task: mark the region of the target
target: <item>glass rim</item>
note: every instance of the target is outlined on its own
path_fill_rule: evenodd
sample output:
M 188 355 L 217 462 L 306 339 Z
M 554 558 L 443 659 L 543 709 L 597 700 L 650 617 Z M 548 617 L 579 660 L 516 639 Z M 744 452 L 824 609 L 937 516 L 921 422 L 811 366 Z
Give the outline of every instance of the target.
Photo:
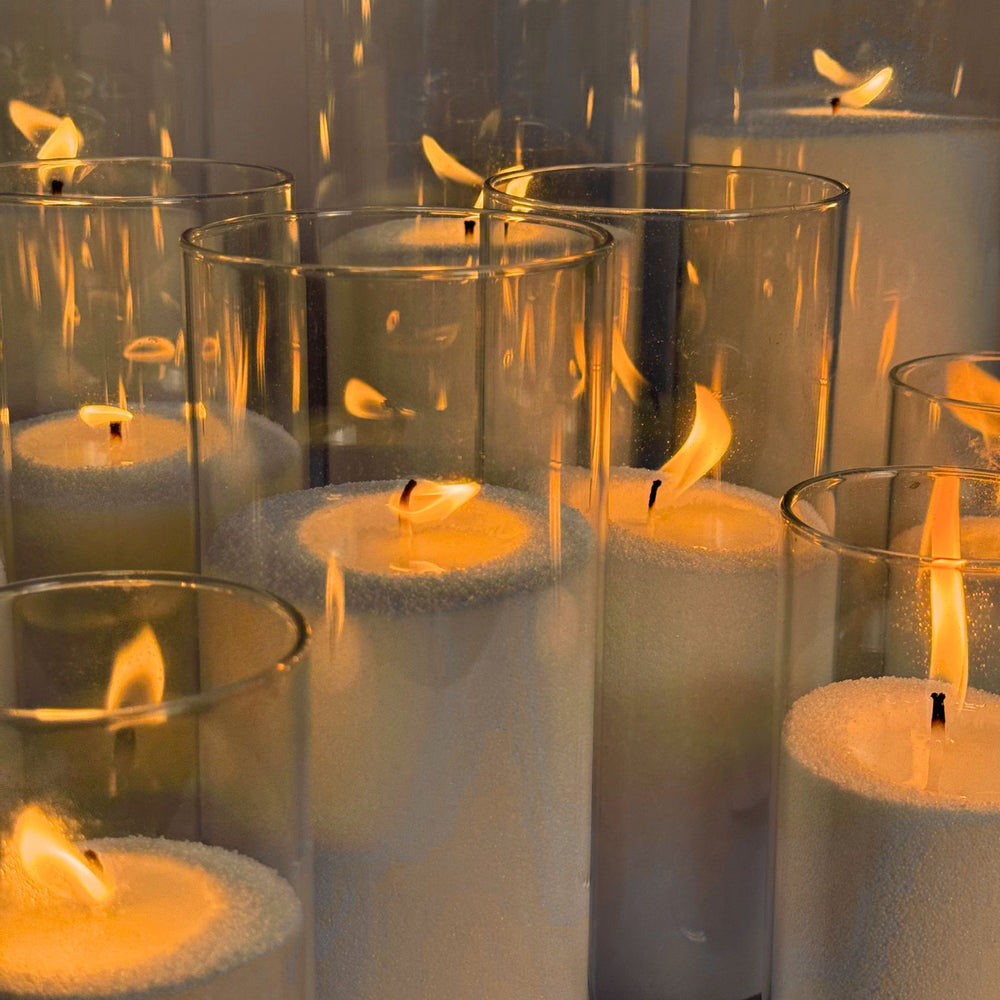
M 849 194 L 848 186 L 841 181 L 821 175 L 777 168 L 698 163 L 636 162 L 611 162 L 607 163 L 557 165 L 531 169 L 511 168 L 497 172 L 486 179 L 483 189 L 507 201 L 501 208 L 508 209 L 514 206 L 568 214 L 587 212 L 599 213 L 612 217 L 649 216 L 731 220 L 823 210 L 839 205 L 846 205 Z M 633 173 L 639 170 L 688 174 L 696 171 L 714 174 L 741 174 L 808 179 L 822 182 L 831 189 L 827 197 L 814 200 L 755 208 L 643 207 L 615 207 L 596 204 L 565 203 L 514 195 L 497 186 L 500 182 L 529 179 L 540 175 L 581 174 L 586 172 Z
M 432 206 L 361 206 L 341 209 L 257 213 L 209 223 L 189 229 L 182 234 L 180 242 L 182 255 L 189 259 L 236 267 L 271 270 L 295 275 L 333 277 L 434 278 L 440 280 L 466 280 L 477 277 L 517 275 L 561 269 L 607 258 L 614 244 L 612 234 L 598 224 L 539 213 L 530 216 L 501 209 L 474 208 L 467 209 Z M 520 225 L 529 224 L 587 235 L 593 244 L 584 250 L 530 260 L 497 264 L 462 265 L 422 264 L 393 265 L 389 264 L 355 265 L 345 264 L 289 263 L 271 258 L 237 254 L 208 248 L 197 242 L 217 232 L 234 231 L 273 220 L 291 221 L 337 218 L 348 218 L 353 216 L 377 219 L 411 219 L 418 216 L 441 217 L 452 219 L 486 218 L 508 221 Z
M 942 561 L 926 555 L 847 542 L 828 531 L 820 528 L 799 516 L 793 507 L 800 503 L 813 504 L 808 492 L 824 484 L 834 486 L 845 480 L 885 481 L 892 480 L 905 473 L 928 477 L 932 474 L 942 474 L 959 478 L 963 481 L 976 481 L 995 486 L 1000 494 L 1000 473 L 954 466 L 914 465 L 899 465 L 879 467 L 860 467 L 826 473 L 806 479 L 788 489 L 780 498 L 779 509 L 784 527 L 799 537 L 829 551 L 854 555 L 882 562 L 901 562 L 909 565 L 929 567 Z M 963 572 L 1000 572 L 1000 559 L 963 558 L 958 561 Z
M 173 718 L 199 714 L 237 695 L 264 685 L 277 676 L 301 669 L 308 647 L 311 631 L 303 615 L 294 605 L 271 592 L 234 581 L 188 573 L 126 570 L 95 573 L 76 573 L 30 579 L 0 586 L 0 597 L 82 589 L 122 590 L 128 584 L 144 587 L 164 586 L 178 590 L 228 592 L 240 595 L 245 602 L 268 608 L 291 625 L 294 637 L 287 651 L 270 665 L 231 682 L 155 703 L 115 709 L 48 707 L 16 708 L 0 705 L 0 723 L 28 728 L 81 728 L 87 726 L 134 725 L 151 716 Z
M 250 171 L 261 174 L 259 180 L 250 186 L 227 185 L 225 190 L 209 190 L 179 194 L 106 194 L 65 191 L 61 193 L 3 191 L 0 183 L 0 203 L 35 204 L 51 207 L 81 207 L 100 206 L 105 207 L 162 206 L 181 205 L 261 194 L 283 188 L 291 189 L 294 182 L 293 175 L 282 168 L 233 161 L 194 157 L 123 156 L 119 157 L 87 157 L 0 162 L 0 180 L 5 172 L 36 172 L 60 169 L 77 169 L 83 165 L 104 166 L 112 165 L 125 167 L 138 164 L 145 166 L 221 167 L 233 171 Z
M 932 363 L 941 363 L 960 360 L 1000 362 L 1000 351 L 970 351 L 968 352 L 955 352 L 924 356 L 904 361 L 890 368 L 889 379 L 891 385 L 933 401 L 948 405 L 971 409 L 986 413 L 1000 413 L 1000 405 L 950 396 L 945 393 L 930 390 L 907 380 L 909 374 Z

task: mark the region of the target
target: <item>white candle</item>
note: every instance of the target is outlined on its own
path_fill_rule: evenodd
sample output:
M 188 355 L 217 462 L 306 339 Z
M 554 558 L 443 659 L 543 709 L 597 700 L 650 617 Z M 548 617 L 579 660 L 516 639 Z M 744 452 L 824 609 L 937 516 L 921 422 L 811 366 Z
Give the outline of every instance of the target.
M 87 424 L 75 410 L 15 422 L 12 426 L 11 504 L 13 567 L 17 578 L 102 569 L 189 569 L 195 564 L 194 485 L 187 426 L 182 404 L 149 404 L 134 412 L 110 413 Z M 212 491 L 207 509 L 222 517 L 250 500 L 250 484 L 267 472 L 267 483 L 282 482 L 300 462 L 298 445 L 280 427 L 253 414 L 248 414 L 239 444 L 222 422 L 210 415 L 205 421 L 203 459 L 218 466 L 206 476 Z
M 888 677 L 831 683 L 796 700 L 785 720 L 782 741 L 776 884 L 776 965 L 772 996 L 777 1000 L 839 1000 L 846 997 L 918 1000 L 994 996 L 1000 970 L 1000 949 L 994 915 L 1000 892 L 1000 697 L 969 688 L 967 708 L 956 717 L 949 712 L 945 738 L 931 735 L 931 691 L 945 689 L 940 681 Z
M 437 998 L 443 996 L 508 997 L 513 994 L 577 1000 L 586 995 L 594 642 L 594 545 L 588 526 L 575 511 L 562 511 L 561 574 L 552 569 L 548 504 L 521 492 L 488 487 L 440 523 L 413 526 L 412 538 L 387 505 L 401 494 L 402 481 L 335 486 L 274 497 L 222 525 L 209 552 L 209 566 L 280 592 L 305 610 L 314 630 L 311 701 L 317 980 L 320 996 Z M 341 581 L 347 604 L 340 631 L 339 594 Z
M 801 170 L 846 182 L 850 188 L 850 209 L 846 241 L 841 333 L 835 387 L 831 466 L 839 468 L 881 464 L 887 455 L 889 389 L 886 376 L 891 365 L 918 356 L 992 346 L 998 318 L 995 289 L 1000 258 L 1000 125 L 993 121 L 882 110 L 818 107 L 744 113 L 733 125 L 699 128 L 690 136 L 689 159 L 696 163 L 734 163 Z
M 83 901 L 72 896 L 50 898 L 13 870 L 9 857 L 0 871 L 0 993 L 10 998 L 136 998 L 164 992 L 177 1000 L 267 1000 L 299 994 L 303 918 L 301 907 L 291 886 L 271 869 L 234 852 L 195 843 L 133 837 L 92 841 L 81 846 L 95 850 L 105 874 L 115 885 L 114 897 L 106 902 Z
M 764 942 L 771 713 L 777 627 L 780 522 L 775 498 L 727 483 L 701 482 L 648 517 L 649 490 L 658 473 L 617 468 L 611 479 L 601 726 L 598 750 L 598 812 L 595 896 L 597 990 L 603 996 L 627 996 L 642 1000 L 670 995 L 692 1000 L 735 1000 L 760 993 Z

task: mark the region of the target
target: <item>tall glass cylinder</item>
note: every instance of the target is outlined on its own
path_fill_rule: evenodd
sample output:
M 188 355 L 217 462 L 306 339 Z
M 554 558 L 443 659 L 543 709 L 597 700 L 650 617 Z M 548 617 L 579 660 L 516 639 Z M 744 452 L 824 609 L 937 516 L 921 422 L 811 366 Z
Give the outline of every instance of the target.
M 678 155 L 664 148 L 681 131 L 683 82 L 671 78 L 671 68 L 682 65 L 686 40 L 684 9 L 668 8 L 676 17 L 663 17 L 664 5 L 642 0 L 606 4 L 597 0 L 537 0 L 528 4 L 488 0 L 416 0 L 400 4 L 343 3 L 338 0 L 307 0 L 308 60 L 314 196 L 319 207 L 367 204 L 473 205 L 486 176 L 506 167 Z
M 269 595 L 237 585 L 177 575 L 104 575 L 53 578 L 0 589 L 0 941 L 0 993 L 15 1000 L 51 995 L 75 999 L 167 995 L 183 1000 L 222 1000 L 236 996 L 264 1000 L 305 1000 L 309 951 L 309 868 L 306 841 L 305 765 L 306 625 L 296 610 Z
M 1000 673 L 995 638 L 1000 621 L 1000 476 L 920 466 L 847 472 L 807 482 L 789 491 L 782 502 L 788 575 L 783 652 L 785 665 L 777 818 L 773 1000 L 839 1000 L 844 997 L 927 999 L 943 995 L 974 997 L 992 993 L 1000 965 L 1000 949 L 990 923 L 1000 885 L 992 847 L 1000 833 L 1000 785 L 996 763 L 1000 742 Z
M 931 356 L 905 362 L 891 370 L 892 406 L 890 433 L 890 459 L 897 464 L 932 464 L 996 470 L 1000 467 L 1000 352 L 980 352 Z
M 826 0 L 806 6 L 786 0 L 712 0 L 693 5 L 689 85 L 688 160 L 792 168 L 830 176 L 850 184 L 851 200 L 837 397 L 834 407 L 833 466 L 841 469 L 886 461 L 889 408 L 888 372 L 894 363 L 933 353 L 993 348 L 1000 311 L 1000 78 L 993 54 L 999 35 L 975 4 L 940 0 L 915 6 L 901 0 L 872 5 L 861 0 Z
M 676 996 L 701 1000 L 742 1000 L 760 993 L 767 931 L 766 880 L 772 688 L 778 620 L 779 519 L 776 499 L 796 477 L 824 467 L 837 329 L 840 252 L 847 193 L 835 182 L 791 172 L 663 165 L 596 165 L 504 174 L 487 181 L 487 203 L 527 212 L 556 211 L 603 224 L 615 234 L 611 473 L 601 705 L 597 761 L 597 817 L 594 877 L 595 987 L 597 998 Z
M 573 223 L 483 212 L 370 210 L 262 216 L 208 226 L 185 235 L 188 358 L 197 408 L 222 422 L 248 462 L 240 482 L 202 455 L 200 493 L 206 567 L 274 589 L 303 608 L 317 633 L 312 693 L 317 981 L 319 996 L 443 996 L 580 998 L 586 993 L 592 744 L 597 626 L 597 576 L 609 346 L 603 281 L 610 240 L 602 230 Z M 593 496 L 592 518 L 583 517 L 572 500 Z
M 274 169 L 195 160 L 122 159 L 0 164 L 0 225 L 10 238 L 0 241 L 0 375 L 6 419 L 3 423 L 4 559 L 9 579 L 100 569 L 194 569 L 195 563 L 193 464 L 190 458 L 181 294 L 179 234 L 199 222 L 290 205 L 291 178 Z M 219 426 L 213 425 L 213 453 L 223 462 L 227 443 Z
M 0 160 L 15 161 L 35 157 L 61 126 L 60 136 L 74 132 L 77 146 L 60 155 L 112 156 L 119 155 L 202 156 L 208 152 L 206 1 L 151 0 L 140 4 L 111 2 L 107 0 L 8 0 L 0 13 Z

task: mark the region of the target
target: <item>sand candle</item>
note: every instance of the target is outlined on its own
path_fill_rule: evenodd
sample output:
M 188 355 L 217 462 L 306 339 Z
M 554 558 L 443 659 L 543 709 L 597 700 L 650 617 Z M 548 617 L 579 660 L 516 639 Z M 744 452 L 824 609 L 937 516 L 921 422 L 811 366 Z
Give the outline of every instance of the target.
M 15 422 L 11 428 L 12 577 L 25 578 L 88 570 L 134 568 L 183 570 L 195 564 L 193 482 L 188 425 L 183 404 L 150 403 L 134 411 L 116 406 L 94 405 Z M 267 471 L 267 481 L 283 481 L 300 463 L 298 446 L 280 427 L 256 415 L 248 414 L 240 438 L 212 414 L 205 417 L 202 439 L 207 461 L 221 467 L 212 471 L 212 510 L 221 516 L 249 502 L 249 485 Z
M 519 491 L 486 486 L 391 481 L 336 485 L 269 498 L 221 526 L 208 553 L 211 570 L 242 576 L 283 594 L 306 611 L 315 633 L 311 699 L 317 982 L 319 995 L 436 997 L 534 995 L 577 1000 L 586 993 L 593 690 L 593 542 L 589 526 L 575 510 L 561 512 L 559 572 L 554 569 L 548 502 Z
M 761 990 L 765 911 L 771 713 L 777 620 L 780 522 L 775 498 L 722 481 L 695 481 L 717 462 L 729 444 L 729 421 L 708 390 L 698 385 L 695 423 L 687 442 L 661 472 L 616 468 L 611 476 L 601 724 L 598 751 L 598 811 L 595 878 L 597 986 L 602 995 L 646 998 L 673 995 L 711 1000 L 751 997 Z
M 289 995 L 294 982 L 303 920 L 300 904 L 290 885 L 274 871 L 236 852 L 197 843 L 138 837 L 109 838 L 73 844 L 52 817 L 36 806 L 27 806 L 18 814 L 0 866 L 0 992 L 11 998 L 125 998 L 167 993 L 178 1000 L 269 1000 Z
M 837 469 L 881 464 L 886 460 L 889 407 L 888 371 L 894 363 L 917 356 L 990 347 L 998 318 L 996 297 L 983 292 L 995 285 L 1000 201 L 993 179 L 1000 168 L 1000 124 L 992 120 L 850 106 L 843 99 L 835 113 L 825 97 L 809 105 L 810 96 L 789 95 L 788 107 L 742 111 L 732 123 L 695 128 L 688 141 L 691 162 L 726 163 L 800 170 L 841 180 L 850 186 L 840 344 L 834 404 L 831 465 Z M 886 79 L 876 74 L 870 96 L 876 96 Z M 856 104 L 870 95 L 858 94 Z

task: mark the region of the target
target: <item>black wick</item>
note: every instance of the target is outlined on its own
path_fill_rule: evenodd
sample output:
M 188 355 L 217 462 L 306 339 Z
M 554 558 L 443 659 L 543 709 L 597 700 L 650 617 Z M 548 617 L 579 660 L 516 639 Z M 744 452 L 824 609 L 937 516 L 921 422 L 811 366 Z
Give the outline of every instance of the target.
M 650 511 L 654 507 L 658 491 L 662 484 L 662 479 L 656 479 L 652 482 L 649 495 L 648 508 Z
M 411 478 L 404 487 L 400 496 L 399 504 L 402 509 L 408 509 L 410 496 L 413 490 L 417 485 L 417 480 Z
M 50 187 L 51 195 L 58 196 L 63 193 L 64 183 L 62 180 L 54 178 L 51 182 Z
M 831 107 L 832 114 L 836 115 L 840 107 L 841 101 L 840 97 L 836 96 L 831 98 L 829 102 Z
M 945 708 L 945 692 L 933 692 L 931 696 L 933 703 L 931 722 L 932 729 L 939 726 L 942 727 L 946 725 Z
M 122 426 L 122 421 L 111 421 L 109 424 L 110 439 L 119 441 L 123 439 Z

